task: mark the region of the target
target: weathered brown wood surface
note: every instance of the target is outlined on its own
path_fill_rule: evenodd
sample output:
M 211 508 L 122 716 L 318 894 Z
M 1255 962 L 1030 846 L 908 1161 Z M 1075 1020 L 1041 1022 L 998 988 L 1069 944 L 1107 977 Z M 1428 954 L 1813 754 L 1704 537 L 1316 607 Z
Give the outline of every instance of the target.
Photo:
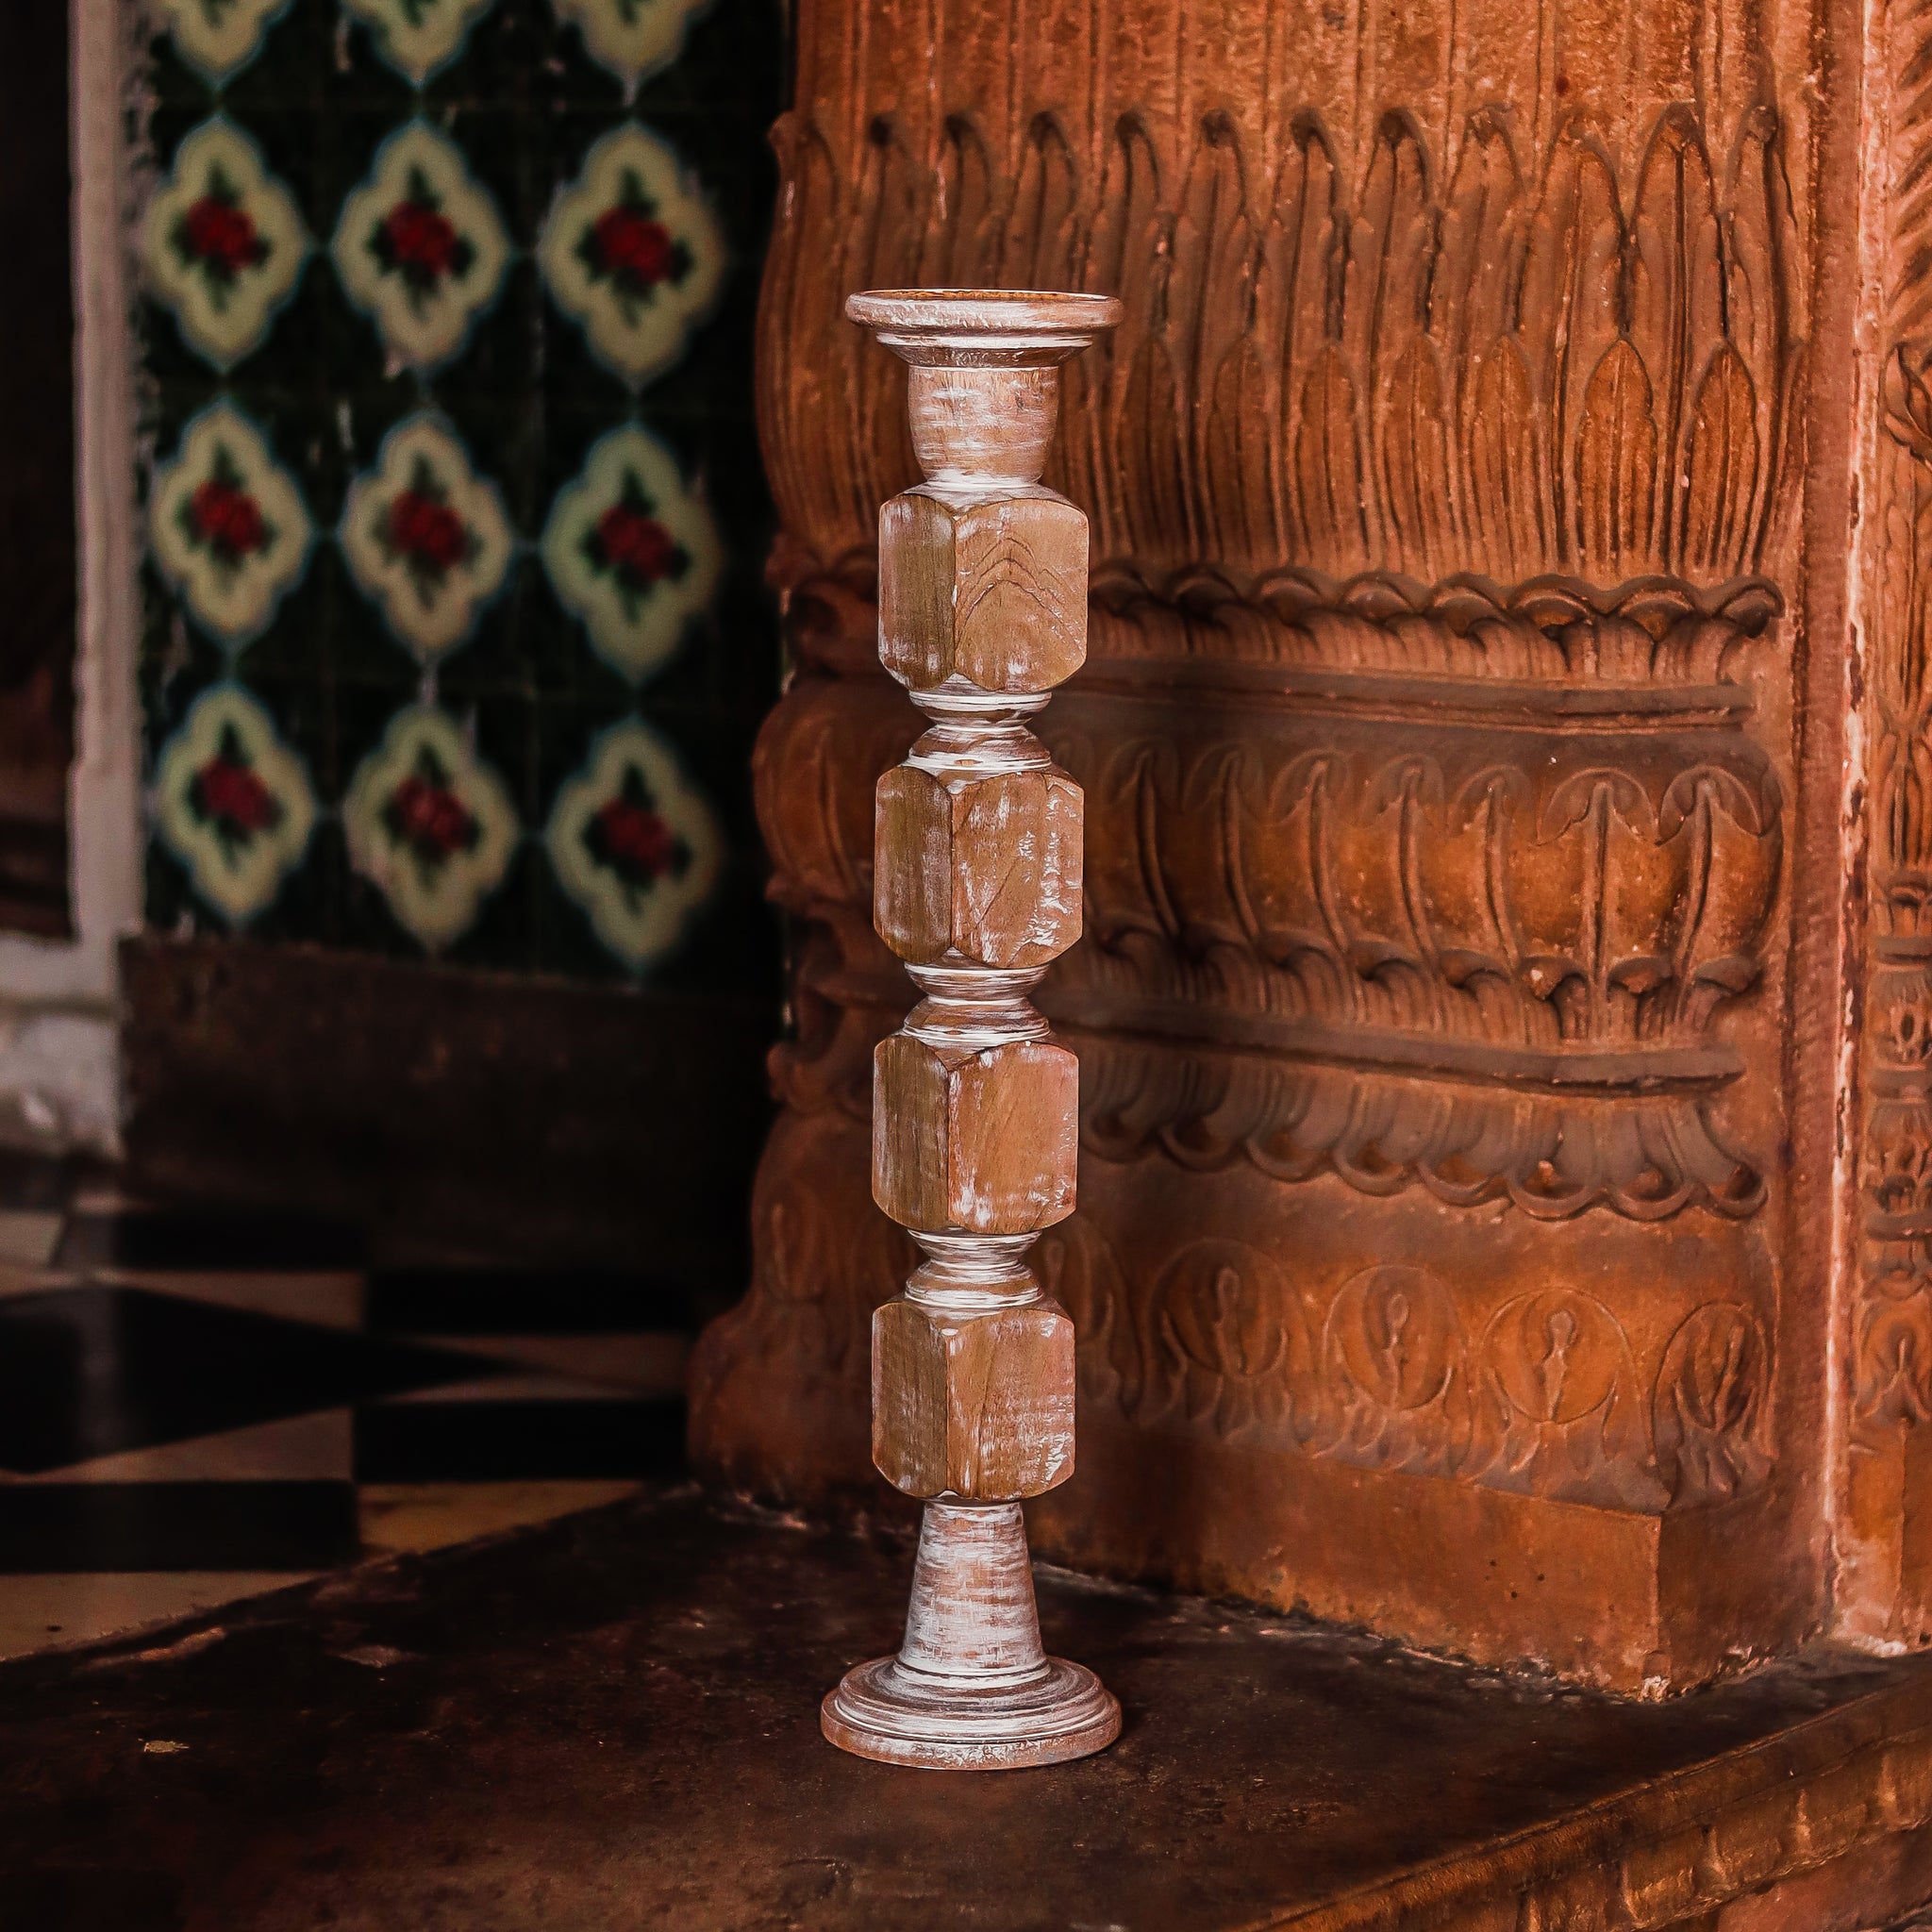
M 1062 1761 L 1106 1746 L 1118 1732 L 1119 1707 L 1089 1671 L 1042 1653 L 1019 1502 L 1064 1483 L 1074 1468 L 1074 1327 L 1026 1261 L 1035 1238 L 1074 1211 L 1077 1156 L 1078 1067 L 1028 998 L 1048 966 L 1079 938 L 1083 798 L 1028 725 L 1085 655 L 1087 525 L 1079 510 L 1038 482 L 1056 418 L 1058 366 L 1114 325 L 1119 304 L 1084 294 L 873 291 L 854 297 L 848 312 L 908 361 L 910 431 L 925 480 L 881 510 L 880 661 L 931 722 L 904 764 L 879 780 L 875 822 L 875 929 L 924 995 L 901 1030 L 876 1047 L 873 1102 L 873 1196 L 926 1255 L 902 1292 L 874 1316 L 872 1454 L 881 1474 L 926 1506 L 911 1605 L 900 1653 L 856 1667 L 824 1703 L 825 1735 L 841 1747 L 888 1761 L 952 1769 L 1006 1769 Z
M 1085 941 L 1048 975 L 1039 1003 L 1081 1061 L 1079 1209 L 1040 1243 L 1043 1276 L 1079 1330 L 1081 1473 L 1034 1514 L 1042 1547 L 1088 1566 L 1309 1607 L 1480 1657 L 1529 1657 L 1620 1688 L 1689 1685 L 1826 1631 L 1886 1644 L 1932 1635 L 1932 1095 L 1926 1051 L 1932 427 L 1925 68 L 1932 17 L 1916 0 L 1641 0 L 1611 12 L 1559 0 L 1381 0 L 1336 12 L 1249 0 L 1010 0 L 925 11 L 898 0 L 806 0 L 759 347 L 763 439 L 784 526 L 773 561 L 801 672 L 762 737 L 758 785 L 777 897 L 797 922 L 796 1035 L 774 1063 L 783 1108 L 758 1177 L 753 1291 L 700 1355 L 694 1440 L 708 1468 L 744 1488 L 815 1504 L 863 1492 L 864 1330 L 908 1257 L 863 1217 L 870 1054 L 906 997 L 868 923 L 870 790 L 918 724 L 871 661 L 879 585 L 874 508 L 911 477 L 897 366 L 839 322 L 847 291 L 887 281 L 1060 286 L 1119 294 L 1122 327 L 1074 369 L 1045 476 L 1091 520 L 1090 648 L 1040 729 L 1086 800 Z
M 1932 1679 L 1924 1661 L 1808 1663 L 1657 1706 L 1457 1668 L 1277 1618 L 1041 1573 L 1041 1609 L 1054 1646 L 1092 1660 L 1123 1696 L 1128 1724 L 1114 1749 L 1076 1764 L 1002 1776 L 913 1775 L 825 1749 L 804 1689 L 895 1635 L 908 1547 L 724 1517 L 675 1496 L 309 1587 L 77 1657 L 44 1656 L 0 1667 L 0 1921 L 52 1932 L 312 1932 L 319 1926 L 462 1932 L 1055 1932 L 1108 1925 L 1128 1932 L 1448 1932 L 1588 1924 L 1661 1932 L 1865 1932 L 1932 1893 Z

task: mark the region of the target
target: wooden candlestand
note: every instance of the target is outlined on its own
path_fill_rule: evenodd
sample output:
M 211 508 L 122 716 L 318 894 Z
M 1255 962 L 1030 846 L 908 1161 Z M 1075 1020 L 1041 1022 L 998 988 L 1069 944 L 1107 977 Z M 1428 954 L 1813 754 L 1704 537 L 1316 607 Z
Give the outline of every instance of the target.
M 873 1188 L 878 1206 L 911 1232 L 927 1258 L 874 1319 L 872 1453 L 881 1474 L 925 1507 L 905 1640 L 899 1655 L 858 1666 L 823 1703 L 822 1726 L 832 1742 L 866 1757 L 917 1766 L 993 1769 L 1053 1763 L 1101 1750 L 1119 1734 L 1119 1706 L 1090 1670 L 1042 1654 L 1020 1501 L 1063 1483 L 1074 1466 L 1074 1330 L 1066 1311 L 1044 1295 L 1024 1256 L 1037 1236 L 1074 1209 L 1079 1069 L 1026 997 L 1049 963 L 1075 942 L 1081 926 L 1082 794 L 1024 724 L 1085 658 L 1089 525 L 1079 508 L 1039 483 L 1058 410 L 1058 366 L 1117 323 L 1121 305 L 1108 296 L 982 291 L 855 294 L 845 311 L 908 361 L 913 445 L 926 482 L 887 503 L 880 515 L 879 653 L 933 724 L 876 791 L 875 924 L 924 997 L 874 1058 Z

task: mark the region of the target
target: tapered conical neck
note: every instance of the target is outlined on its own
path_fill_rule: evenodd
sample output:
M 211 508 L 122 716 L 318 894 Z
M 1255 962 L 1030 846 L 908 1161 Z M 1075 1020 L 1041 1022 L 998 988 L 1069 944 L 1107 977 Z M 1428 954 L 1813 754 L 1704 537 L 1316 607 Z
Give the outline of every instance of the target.
M 924 1513 L 906 1632 L 898 1660 L 906 1669 L 980 1681 L 1020 1680 L 1041 1674 L 1045 1667 L 1022 1510 L 1017 1503 L 973 1506 L 929 1503 Z

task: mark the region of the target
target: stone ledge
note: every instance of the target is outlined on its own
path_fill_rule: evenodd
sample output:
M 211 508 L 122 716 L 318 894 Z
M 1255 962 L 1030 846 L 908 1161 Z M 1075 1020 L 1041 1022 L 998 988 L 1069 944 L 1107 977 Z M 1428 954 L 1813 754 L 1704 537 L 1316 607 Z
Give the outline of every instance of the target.
M 873 1928 L 1114 1926 L 1172 1932 L 1798 1932 L 1887 1924 L 1932 1898 L 1932 1659 L 1883 1661 L 1828 1651 L 1696 1695 L 1648 1705 L 1432 1660 L 1372 1639 L 1197 1600 L 1041 1575 L 1048 1643 L 1098 1668 L 1127 1708 L 1127 1732 L 1108 1754 L 1053 1771 L 982 1776 L 892 1772 L 833 1753 L 817 1735 L 817 1697 L 846 1665 L 894 1642 L 910 1548 L 720 1507 L 683 1489 L 516 1536 L 358 1572 L 91 1652 L 25 1659 L 0 1670 L 0 1866 L 24 1924 L 113 1924 L 124 1932 L 218 1924 L 229 1932 L 308 1924 L 459 1924 L 468 1932 L 629 1926 Z

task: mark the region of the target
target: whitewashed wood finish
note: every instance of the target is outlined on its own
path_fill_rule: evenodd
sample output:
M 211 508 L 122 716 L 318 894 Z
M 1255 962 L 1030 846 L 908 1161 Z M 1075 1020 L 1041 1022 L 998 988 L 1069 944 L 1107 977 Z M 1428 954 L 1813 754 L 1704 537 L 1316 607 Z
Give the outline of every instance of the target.
M 1079 936 L 1082 796 L 1026 725 L 1085 653 L 1087 528 L 1078 509 L 1039 483 L 1058 409 L 1058 365 L 1115 324 L 1120 305 L 1109 298 L 1043 293 L 917 291 L 856 295 L 846 312 L 908 362 L 913 444 L 927 480 L 881 512 L 881 658 L 933 723 L 908 759 L 878 788 L 876 924 L 924 996 L 874 1062 L 874 1192 L 880 1206 L 912 1232 L 927 1258 L 874 1323 L 874 1461 L 892 1482 L 927 1501 L 905 1639 L 899 1655 L 858 1666 L 823 1703 L 823 1730 L 840 1747 L 884 1762 L 948 1769 L 1004 1769 L 1058 1762 L 1102 1749 L 1119 1734 L 1120 1707 L 1091 1671 L 1042 1653 L 1020 1500 L 1062 1483 L 1074 1469 L 1073 1328 L 1043 1292 L 1024 1256 L 1039 1232 L 1073 1210 L 1078 1072 L 1027 997 L 1049 963 Z
M 842 1748 L 875 1760 L 926 1768 L 994 1770 L 1039 1766 L 1090 1755 L 1115 1740 L 1121 1724 L 1118 1703 L 1085 1666 L 1044 1656 L 1040 1637 L 1029 1555 L 1019 1504 L 964 1505 L 932 1502 L 925 1508 L 904 1641 L 898 1655 L 859 1665 L 824 1699 L 821 1722 L 826 1738 Z

